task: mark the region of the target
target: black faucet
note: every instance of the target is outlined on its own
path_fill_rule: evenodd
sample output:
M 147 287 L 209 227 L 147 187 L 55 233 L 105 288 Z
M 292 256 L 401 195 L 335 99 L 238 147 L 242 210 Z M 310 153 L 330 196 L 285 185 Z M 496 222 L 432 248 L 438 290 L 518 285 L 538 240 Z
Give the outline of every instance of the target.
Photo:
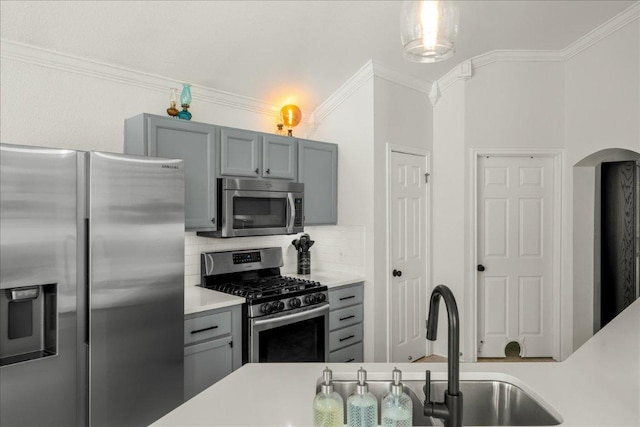
M 426 376 L 424 410 L 425 415 L 443 419 L 445 427 L 461 427 L 463 414 L 463 396 L 459 389 L 459 316 L 456 301 L 450 289 L 444 285 L 439 285 L 433 290 L 430 300 L 430 306 L 427 323 L 427 339 L 432 341 L 436 340 L 440 297 L 444 299 L 448 315 L 448 382 L 447 389 L 444 394 L 444 402 L 432 402 L 430 396 L 430 371 L 426 370 Z

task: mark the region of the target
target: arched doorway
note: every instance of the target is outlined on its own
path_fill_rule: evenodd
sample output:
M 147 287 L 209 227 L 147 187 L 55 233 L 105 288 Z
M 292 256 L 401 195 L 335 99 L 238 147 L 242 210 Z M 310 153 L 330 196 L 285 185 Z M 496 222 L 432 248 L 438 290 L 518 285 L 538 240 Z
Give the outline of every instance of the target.
M 633 270 L 624 272 L 631 279 L 635 300 L 640 292 L 638 281 L 640 271 L 638 252 L 640 225 L 640 177 L 640 153 L 630 150 L 611 148 L 591 154 L 574 165 L 573 172 L 573 253 L 573 294 L 574 350 L 583 344 L 609 320 L 612 308 L 605 302 L 611 298 L 612 287 L 618 286 L 620 280 L 610 277 L 611 268 L 620 275 L 619 268 L 612 267 L 619 251 L 610 250 L 611 241 L 620 246 L 623 240 L 629 240 L 634 246 L 633 257 L 629 266 Z M 617 191 L 609 178 L 603 177 L 603 164 L 606 176 L 611 174 L 608 170 L 626 163 L 633 168 L 633 181 L 632 199 L 627 201 L 633 204 L 631 235 L 624 239 L 610 230 L 620 226 L 611 226 L 614 220 L 624 215 L 620 206 L 621 195 L 611 194 Z M 603 312 L 603 295 L 605 307 Z M 630 249 L 625 247 L 628 254 Z

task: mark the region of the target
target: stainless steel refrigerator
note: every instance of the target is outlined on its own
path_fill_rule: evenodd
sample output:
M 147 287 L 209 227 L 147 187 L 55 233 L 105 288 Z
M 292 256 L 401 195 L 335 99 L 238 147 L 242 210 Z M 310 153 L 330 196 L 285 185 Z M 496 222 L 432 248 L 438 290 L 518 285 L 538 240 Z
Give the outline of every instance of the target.
M 183 391 L 184 174 L 183 161 L 175 160 L 0 144 L 0 426 L 112 426 L 147 425 L 182 403 Z

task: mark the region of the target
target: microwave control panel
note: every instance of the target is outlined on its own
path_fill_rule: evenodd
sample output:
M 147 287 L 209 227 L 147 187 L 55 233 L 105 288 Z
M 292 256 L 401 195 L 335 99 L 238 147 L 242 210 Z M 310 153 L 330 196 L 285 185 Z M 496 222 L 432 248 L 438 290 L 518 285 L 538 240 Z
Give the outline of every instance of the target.
M 295 212 L 294 222 L 294 226 L 298 227 L 302 227 L 303 225 L 303 199 L 301 198 L 295 198 L 294 200 Z

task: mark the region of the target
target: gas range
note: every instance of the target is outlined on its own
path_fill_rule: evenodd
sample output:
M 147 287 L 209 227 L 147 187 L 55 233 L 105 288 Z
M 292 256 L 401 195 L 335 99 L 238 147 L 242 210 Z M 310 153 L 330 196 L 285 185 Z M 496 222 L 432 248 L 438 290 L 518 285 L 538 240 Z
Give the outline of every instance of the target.
M 280 268 L 283 264 L 281 248 L 264 248 L 262 249 L 201 253 L 201 286 L 210 289 L 246 298 L 247 302 L 246 312 L 248 317 L 252 318 L 303 311 L 322 304 L 328 304 L 328 288 L 315 281 L 284 276 L 280 275 Z
M 242 307 L 242 363 L 281 362 L 326 362 L 329 357 L 329 307 L 327 287 L 317 282 L 304 279 L 282 276 L 279 268 L 283 266 L 282 247 L 220 252 L 201 253 L 201 287 L 244 297 L 247 301 Z

